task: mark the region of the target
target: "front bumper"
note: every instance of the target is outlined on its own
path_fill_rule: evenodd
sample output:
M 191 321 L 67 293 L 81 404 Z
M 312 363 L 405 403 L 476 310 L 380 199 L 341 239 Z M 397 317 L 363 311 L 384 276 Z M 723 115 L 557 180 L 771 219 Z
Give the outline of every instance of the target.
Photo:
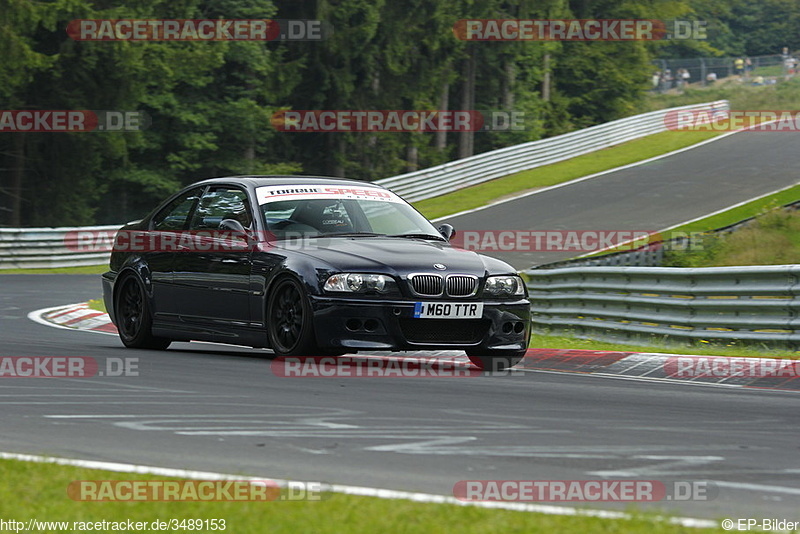
M 415 301 L 405 300 L 373 301 L 362 299 L 311 296 L 317 344 L 321 347 L 354 349 L 393 350 L 468 349 L 519 351 L 527 349 L 530 332 L 530 303 L 524 299 L 513 301 L 482 301 L 484 305 L 482 317 L 478 319 L 426 319 L 414 318 Z M 450 299 L 442 302 L 467 302 Z

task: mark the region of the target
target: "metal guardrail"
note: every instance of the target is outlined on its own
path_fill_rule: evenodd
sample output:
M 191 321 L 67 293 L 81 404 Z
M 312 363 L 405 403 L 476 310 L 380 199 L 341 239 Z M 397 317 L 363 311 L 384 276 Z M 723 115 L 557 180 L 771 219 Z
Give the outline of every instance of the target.
M 616 340 L 634 340 L 642 336 L 661 336 L 667 339 L 763 342 L 800 347 L 800 265 L 770 266 L 695 268 L 634 267 L 580 267 L 526 271 L 534 328 L 568 332 L 577 336 Z
M 725 100 L 655 111 L 618 120 L 558 136 L 504 148 L 449 162 L 442 165 L 375 181 L 381 185 L 390 189 L 409 201 L 418 201 L 521 171 L 555 163 L 645 136 L 666 131 L 665 119 L 666 113 L 683 110 L 729 111 L 729 102 Z
M 108 262 L 114 236 L 121 225 L 49 228 L 0 228 L 0 269 L 25 268 L 50 268 L 98 265 Z

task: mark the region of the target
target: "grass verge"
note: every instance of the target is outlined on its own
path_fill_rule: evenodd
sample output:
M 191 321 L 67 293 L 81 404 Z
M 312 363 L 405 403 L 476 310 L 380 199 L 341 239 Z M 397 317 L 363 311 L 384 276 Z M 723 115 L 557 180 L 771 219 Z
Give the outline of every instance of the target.
M 52 268 L 13 269 L 4 269 L 0 270 L 0 274 L 102 274 L 108 270 L 108 264 L 101 264 L 103 265 L 74 267 Z
M 0 460 L 0 477 L 5 482 L 0 488 L 0 516 L 5 520 L 27 521 L 32 518 L 42 521 L 140 521 L 150 523 L 155 520 L 187 519 L 225 519 L 227 532 L 239 534 L 270 532 L 275 533 L 309 532 L 339 534 L 366 532 L 441 533 L 451 532 L 470 533 L 500 532 L 519 533 L 585 532 L 590 533 L 640 533 L 718 532 L 713 529 L 697 529 L 682 527 L 655 520 L 652 515 L 638 515 L 630 520 L 616 520 L 587 517 L 549 515 L 444 504 L 433 504 L 333 494 L 319 501 L 279 502 L 83 502 L 71 500 L 66 494 L 69 482 L 84 480 L 169 480 L 163 477 L 137 475 L 10 460 Z
M 787 265 L 800 263 L 800 214 L 796 211 L 788 211 L 778 208 L 762 214 L 745 225 L 732 232 L 723 234 L 700 234 L 692 237 L 690 246 L 685 249 L 665 251 L 663 265 L 673 267 L 706 267 L 752 265 Z
M 619 343 L 577 338 L 561 333 L 557 335 L 534 333 L 531 338 L 530 348 L 548 348 L 564 350 L 571 349 L 631 352 L 648 352 L 670 354 L 685 354 L 689 352 L 694 355 L 722 356 L 733 357 L 795 359 L 800 358 L 800 351 L 783 350 L 769 347 L 738 343 L 733 341 L 726 344 L 700 341 L 681 343 L 654 342 L 648 345 Z
M 693 145 L 719 135 L 720 132 L 678 131 L 670 131 L 653 135 L 561 162 L 518 173 L 433 198 L 415 202 L 414 206 L 428 218 L 433 219 L 482 206 L 509 196 L 533 189 L 547 187 L 637 162 Z

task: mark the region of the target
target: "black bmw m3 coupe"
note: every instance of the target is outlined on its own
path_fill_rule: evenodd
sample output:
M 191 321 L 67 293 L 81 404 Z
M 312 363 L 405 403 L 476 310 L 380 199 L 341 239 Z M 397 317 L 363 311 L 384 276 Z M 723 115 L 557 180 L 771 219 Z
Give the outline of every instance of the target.
M 461 349 L 480 368 L 497 370 L 515 365 L 524 355 L 529 339 L 530 312 L 525 285 L 510 264 L 449 245 L 454 231 L 450 225 L 435 226 L 396 194 L 375 184 L 352 180 L 299 176 L 250 176 L 208 179 L 191 185 L 166 200 L 145 218 L 122 228 L 116 236 L 109 271 L 102 275 L 105 303 L 126 347 L 164 349 L 173 341 L 209 341 L 268 348 L 282 356 L 311 356 L 373 351 Z

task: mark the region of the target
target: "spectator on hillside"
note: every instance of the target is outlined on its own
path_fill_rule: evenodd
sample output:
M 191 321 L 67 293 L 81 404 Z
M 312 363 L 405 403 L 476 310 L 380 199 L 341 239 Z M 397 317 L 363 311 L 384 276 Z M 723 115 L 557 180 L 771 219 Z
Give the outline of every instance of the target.
M 740 57 L 741 58 L 736 58 L 734 61 L 734 68 L 735 74 L 741 77 L 744 73 L 744 69 L 745 63 L 744 59 Z
M 673 80 L 672 73 L 670 69 L 666 69 L 662 74 L 661 79 L 661 92 L 665 92 L 672 88 Z
M 680 68 L 676 73 L 675 77 L 675 81 L 676 87 L 680 90 L 682 90 L 684 86 L 688 84 L 690 77 L 688 70 L 684 68 Z
M 706 84 L 709 85 L 714 85 L 717 80 L 717 73 L 712 71 L 707 74 L 706 79 Z
M 795 57 L 790 56 L 784 60 L 784 69 L 785 79 L 789 79 L 795 75 L 798 61 Z

